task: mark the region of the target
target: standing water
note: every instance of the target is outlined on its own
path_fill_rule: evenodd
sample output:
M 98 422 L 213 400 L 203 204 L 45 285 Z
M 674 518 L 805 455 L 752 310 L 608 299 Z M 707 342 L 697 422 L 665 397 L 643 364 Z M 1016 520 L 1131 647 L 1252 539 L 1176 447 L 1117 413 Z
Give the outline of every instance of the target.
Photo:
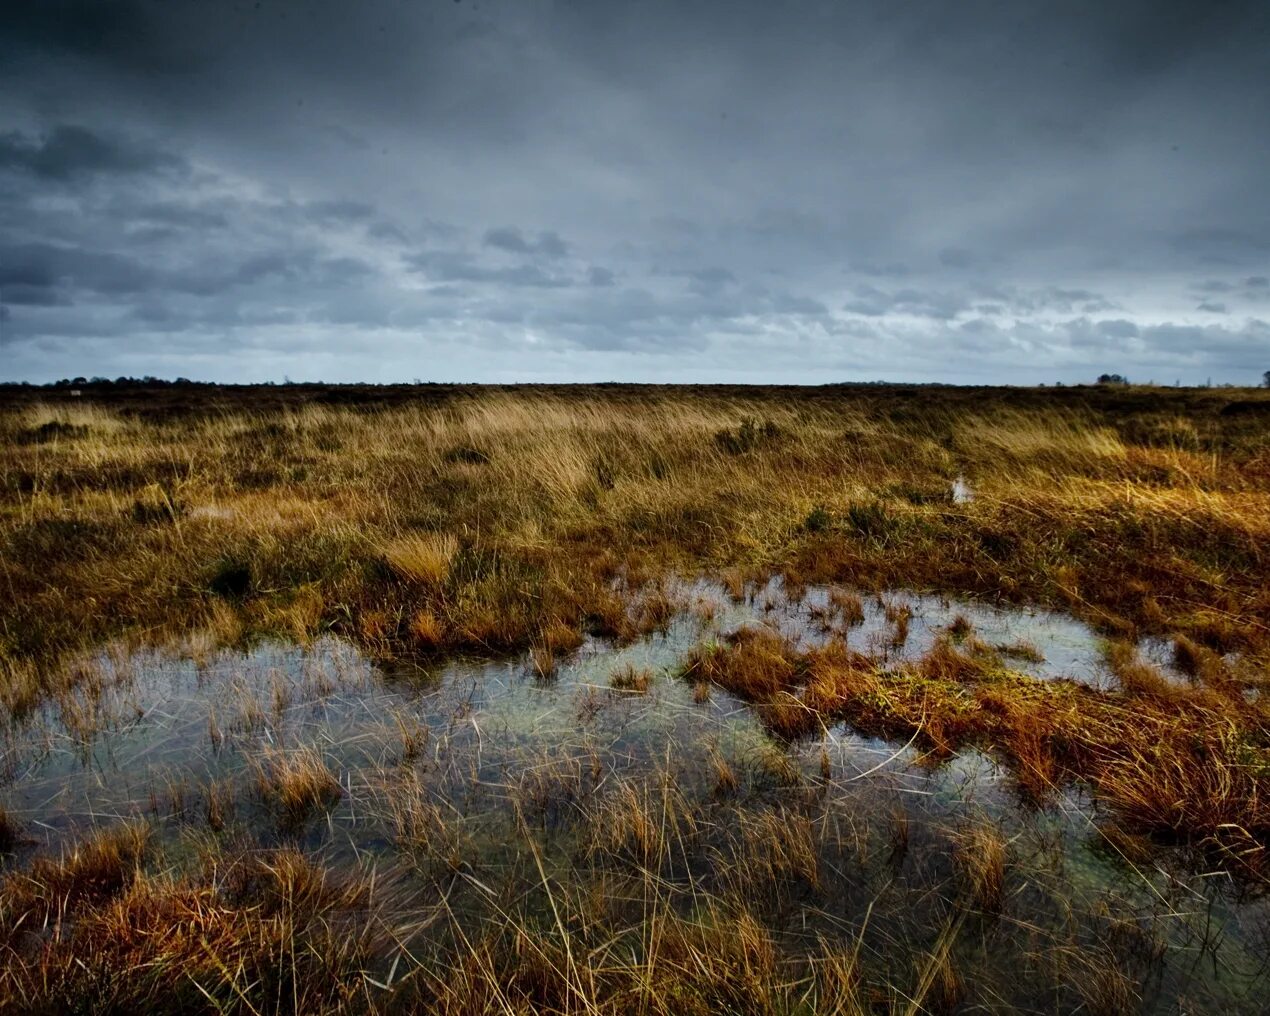
M 793 944 L 844 933 L 884 968 L 897 948 L 930 949 L 933 930 L 947 929 L 966 843 L 986 829 L 1007 845 L 1006 885 L 986 924 L 968 934 L 956 923 L 958 961 L 996 996 L 1026 1009 L 1045 996 L 1037 956 L 1098 956 L 1111 947 L 1106 914 L 1118 914 L 1150 948 L 1136 962 L 1146 1010 L 1168 1012 L 1181 997 L 1204 1009 L 1259 1013 L 1266 988 L 1266 904 L 1230 895 L 1221 878 L 1196 877 L 1181 851 L 1161 849 L 1130 862 L 1103 841 L 1101 808 L 1077 786 L 1040 809 L 1021 802 L 1004 767 L 975 750 L 934 766 L 912 746 L 866 738 L 841 725 L 805 742 L 787 743 L 769 736 L 751 708 L 716 687 L 705 696 L 677 674 L 690 650 L 752 624 L 769 625 L 805 646 L 840 637 L 889 668 L 918 658 L 962 619 L 1022 677 L 1113 686 L 1096 634 L 1069 616 L 901 591 L 860 598 L 862 617 L 844 628 L 826 624 L 832 593 L 817 587 L 794 599 L 776 579 L 737 602 L 708 582 L 683 587 L 686 608 L 659 631 L 624 646 L 591 637 L 545 681 L 526 658 L 374 663 L 348 644 L 327 637 L 303 646 L 271 642 L 197 661 L 156 650 L 104 652 L 89 662 L 94 692 L 72 695 L 4 731 L 5 808 L 22 823 L 23 838 L 7 863 L 21 866 L 36 853 L 61 850 L 93 827 L 135 817 L 155 825 L 167 867 L 184 864 L 190 831 L 208 826 L 213 801 L 232 802 L 215 831 L 273 843 L 294 842 L 336 864 L 399 863 L 407 856 L 425 886 L 436 873 L 417 858 L 437 846 L 403 836 L 401 802 L 408 793 L 441 816 L 446 842 L 463 843 L 466 880 L 449 889 L 448 908 L 477 907 L 488 887 L 518 869 L 512 846 L 526 820 L 543 836 L 546 871 L 570 883 L 593 874 L 589 858 L 607 809 L 637 786 L 667 786 L 700 824 L 684 861 L 694 878 L 744 846 L 753 851 L 757 829 L 806 829 L 816 870 L 777 930 Z M 301 751 L 315 751 L 339 780 L 340 798 L 326 814 L 295 829 L 282 826 L 261 787 L 270 764 Z M 896 643 L 893 621 L 901 607 L 909 618 L 905 640 Z

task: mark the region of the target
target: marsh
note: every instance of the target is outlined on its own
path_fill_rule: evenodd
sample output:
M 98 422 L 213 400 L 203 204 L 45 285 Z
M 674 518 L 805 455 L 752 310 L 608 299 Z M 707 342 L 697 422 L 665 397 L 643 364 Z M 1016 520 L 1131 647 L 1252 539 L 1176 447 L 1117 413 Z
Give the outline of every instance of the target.
M 3 865 L 4 1005 L 17 1010 L 238 1011 L 648 1012 L 1172 1011 L 1179 997 L 1202 1009 L 1257 1013 L 1267 986 L 1267 590 L 1262 569 L 1270 507 L 1270 432 L 1220 391 L 623 388 L 293 388 L 59 392 L 8 389 L 3 419 Z

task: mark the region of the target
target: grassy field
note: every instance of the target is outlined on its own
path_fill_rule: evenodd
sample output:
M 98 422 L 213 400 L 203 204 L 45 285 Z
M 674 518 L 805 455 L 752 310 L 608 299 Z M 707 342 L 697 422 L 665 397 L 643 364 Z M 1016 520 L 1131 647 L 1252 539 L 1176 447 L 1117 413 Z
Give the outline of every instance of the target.
M 1115 388 L 335 387 L 0 388 L 0 685 L 6 781 L 0 808 L 0 1012 L 706 1012 L 1258 1011 L 1270 957 L 1256 947 L 1270 867 L 1270 391 Z M 199 756 L 143 799 L 51 818 L 24 785 L 49 767 L 103 768 L 98 748 L 179 710 L 129 660 L 159 650 L 222 676 L 191 678 L 192 697 L 222 680 L 232 704 L 198 714 Z M 1097 634 L 1111 683 L 1040 679 L 1024 672 L 1037 646 L 993 644 L 959 614 L 908 658 L 910 612 L 901 595 L 921 592 L 1069 614 Z M 261 646 L 338 647 L 366 662 L 331 675 L 303 661 L 250 682 L 239 665 Z M 1002 773 L 999 800 L 946 803 L 948 782 L 973 758 Z M 450 661 L 516 682 L 503 713 L 492 691 L 463 692 Z M 891 648 L 852 639 L 876 599 Z M 805 640 L 762 620 L 802 610 L 821 634 Z M 431 675 L 420 689 L 374 675 L 411 669 Z M 518 717 L 540 707 L 558 726 L 521 730 Z M 688 618 L 701 627 L 660 658 Z M 917 783 L 886 782 L 889 758 Z M 722 618 L 744 607 L 753 622 L 727 628 Z M 880 751 L 877 772 L 848 753 Z M 1142 650 L 1167 645 L 1166 666 Z

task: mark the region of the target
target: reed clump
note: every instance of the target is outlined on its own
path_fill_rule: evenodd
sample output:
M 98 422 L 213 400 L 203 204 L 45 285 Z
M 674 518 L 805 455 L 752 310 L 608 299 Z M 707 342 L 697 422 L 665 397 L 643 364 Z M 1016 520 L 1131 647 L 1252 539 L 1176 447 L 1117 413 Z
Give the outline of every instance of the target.
M 978 823 L 963 831 L 954 842 L 954 856 L 956 865 L 973 905 L 982 913 L 992 915 L 1000 913 L 1003 905 L 1006 867 L 1007 841 L 999 829 L 987 823 Z
M 627 664 L 616 669 L 611 675 L 609 681 L 610 687 L 617 691 L 638 695 L 643 695 L 649 692 L 654 682 L 653 672 L 648 668 L 637 667 L 632 664 Z
M 343 790 L 338 779 L 317 750 L 308 746 L 295 749 L 269 751 L 257 765 L 256 785 L 259 796 L 275 807 L 284 825 L 294 827 L 302 824 L 313 815 L 330 808 L 342 796 Z

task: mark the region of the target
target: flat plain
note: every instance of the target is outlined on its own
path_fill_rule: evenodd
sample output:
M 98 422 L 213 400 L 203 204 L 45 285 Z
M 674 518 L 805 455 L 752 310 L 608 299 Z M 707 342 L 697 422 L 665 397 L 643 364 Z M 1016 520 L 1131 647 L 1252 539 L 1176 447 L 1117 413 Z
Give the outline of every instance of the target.
M 604 386 L 215 386 L 131 384 L 0 388 L 0 1012 L 692 1013 L 1262 1012 L 1270 983 L 1270 391 L 1102 386 L 1028 389 L 850 385 L 811 388 Z

